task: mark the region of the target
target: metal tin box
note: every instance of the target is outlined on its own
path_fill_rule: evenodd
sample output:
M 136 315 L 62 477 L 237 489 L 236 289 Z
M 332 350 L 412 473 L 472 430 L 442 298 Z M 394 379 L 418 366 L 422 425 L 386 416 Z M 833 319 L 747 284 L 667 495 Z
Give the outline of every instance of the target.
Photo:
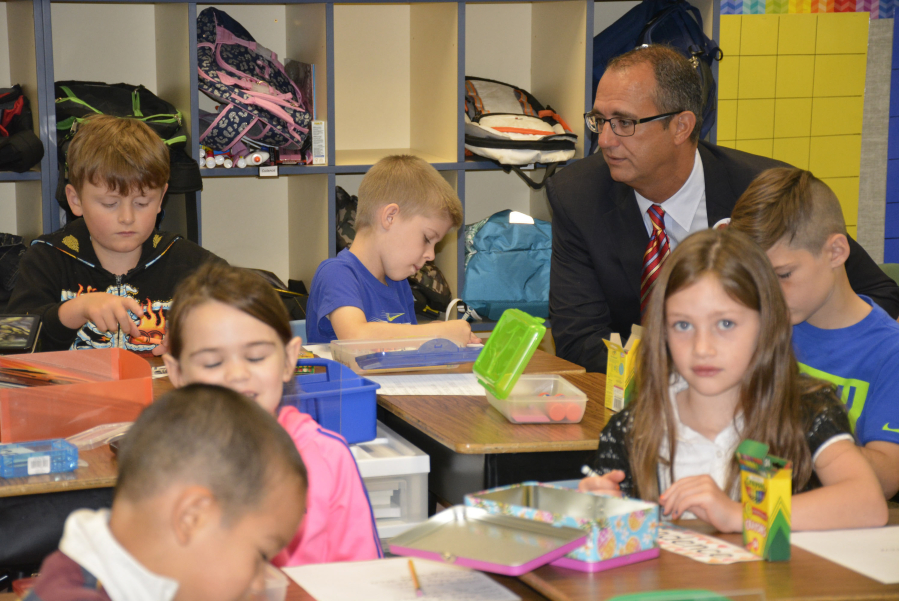
M 659 556 L 658 539 L 659 510 L 658 505 L 640 500 L 597 495 L 546 484 L 528 482 L 466 495 L 465 505 L 483 509 L 493 514 L 519 517 L 553 525 L 578 528 L 589 533 L 587 543 L 552 563 L 556 566 L 591 572 L 600 571 L 653 558 Z
M 455 564 L 489 572 L 512 576 L 518 576 L 555 560 L 584 544 L 587 533 L 576 528 L 555 526 L 521 518 L 492 514 L 482 509 L 459 505 L 440 512 L 424 523 L 392 539 L 389 544 L 390 552 L 397 555 L 411 556 Z

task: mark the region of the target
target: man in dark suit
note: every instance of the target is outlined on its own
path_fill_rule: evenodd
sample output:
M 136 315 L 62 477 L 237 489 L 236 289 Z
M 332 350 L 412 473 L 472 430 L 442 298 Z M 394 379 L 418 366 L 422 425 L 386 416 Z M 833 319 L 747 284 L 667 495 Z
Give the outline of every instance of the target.
M 701 80 L 686 58 L 665 46 L 648 46 L 621 55 L 610 62 L 598 86 L 594 108 L 585 117 L 590 128 L 597 132 L 600 152 L 575 163 L 548 180 L 546 188 L 553 215 L 553 244 L 550 293 L 550 316 L 557 355 L 597 373 L 606 371 L 607 351 L 602 340 L 614 332 L 629 336 L 631 325 L 640 323 L 642 286 L 644 302 L 660 260 L 690 233 L 711 227 L 729 216 L 738 198 L 759 172 L 784 163 L 699 141 L 702 101 Z M 868 295 L 895 318 L 899 315 L 899 288 L 850 237 L 851 253 L 846 265 L 851 284 L 857 293 Z

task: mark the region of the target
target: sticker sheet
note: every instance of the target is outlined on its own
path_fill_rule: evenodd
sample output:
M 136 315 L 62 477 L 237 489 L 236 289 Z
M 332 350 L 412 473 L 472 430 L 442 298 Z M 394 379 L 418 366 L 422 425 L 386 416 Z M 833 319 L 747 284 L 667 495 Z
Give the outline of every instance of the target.
M 693 531 L 668 524 L 659 526 L 658 535 L 658 542 L 661 549 L 684 556 L 703 563 L 722 565 L 748 561 L 759 561 L 759 557 L 745 549 L 722 540 Z

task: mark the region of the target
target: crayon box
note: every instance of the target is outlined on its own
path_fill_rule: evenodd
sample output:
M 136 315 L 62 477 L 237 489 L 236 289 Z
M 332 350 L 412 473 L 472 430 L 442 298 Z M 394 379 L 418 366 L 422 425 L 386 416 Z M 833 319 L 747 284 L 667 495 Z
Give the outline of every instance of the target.
M 769 561 L 784 561 L 790 559 L 792 468 L 791 462 L 769 455 L 767 445 L 751 440 L 745 440 L 737 447 L 737 456 L 741 472 L 740 480 L 743 511 L 743 543 L 749 551 Z
M 621 336 L 617 333 L 612 333 L 609 340 L 603 340 L 608 349 L 605 395 L 605 407 L 617 411 L 622 410 L 630 401 L 633 396 L 635 384 L 635 373 L 637 352 L 642 336 L 642 327 L 638 325 L 633 325 L 626 345 L 622 345 Z

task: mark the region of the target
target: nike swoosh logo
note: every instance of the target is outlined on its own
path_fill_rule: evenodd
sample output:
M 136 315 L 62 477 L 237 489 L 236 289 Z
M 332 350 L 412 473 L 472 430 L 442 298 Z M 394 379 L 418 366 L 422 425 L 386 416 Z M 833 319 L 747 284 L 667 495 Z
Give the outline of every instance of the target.
M 893 432 L 895 433 L 899 433 L 899 428 L 890 428 L 889 426 L 889 422 L 885 424 L 884 425 L 882 429 L 885 431 Z
M 394 314 L 386 313 L 385 315 L 387 318 L 388 322 L 391 322 L 400 317 L 404 315 L 404 313 Z

